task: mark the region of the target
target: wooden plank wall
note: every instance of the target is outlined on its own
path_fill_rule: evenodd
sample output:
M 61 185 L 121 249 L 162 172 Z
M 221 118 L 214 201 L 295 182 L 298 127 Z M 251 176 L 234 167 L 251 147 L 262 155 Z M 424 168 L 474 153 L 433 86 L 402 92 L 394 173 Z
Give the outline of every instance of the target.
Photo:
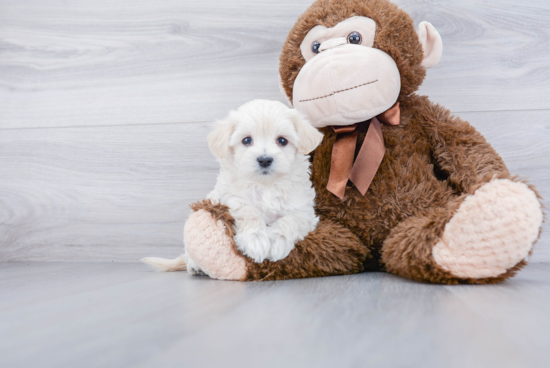
M 254 98 L 280 99 L 277 83 L 278 56 L 283 42 L 297 17 L 309 6 L 312 0 L 205 0 L 200 2 L 189 0 L 74 0 L 0 0 L 0 261 L 134 261 L 147 255 L 172 256 L 182 251 L 182 230 L 189 203 L 202 198 L 213 186 L 218 168 L 204 141 L 211 121 L 225 116 L 228 110 Z M 475 125 L 502 155 L 512 171 L 529 178 L 547 199 L 550 195 L 550 40 L 550 3 L 546 0 L 507 0 L 496 2 L 476 0 L 423 1 L 400 0 L 396 3 L 409 12 L 416 22 L 429 21 L 441 32 L 445 48 L 441 63 L 430 71 L 420 91 Z M 548 225 L 531 260 L 550 261 Z

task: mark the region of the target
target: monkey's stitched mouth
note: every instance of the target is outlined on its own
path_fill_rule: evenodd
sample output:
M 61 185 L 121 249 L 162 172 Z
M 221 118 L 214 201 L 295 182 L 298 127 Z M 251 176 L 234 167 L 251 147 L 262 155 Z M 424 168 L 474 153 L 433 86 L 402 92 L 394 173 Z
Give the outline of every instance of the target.
M 337 91 L 335 91 L 327 95 L 309 99 L 301 100 L 299 100 L 299 102 L 303 102 L 312 101 L 325 98 L 330 97 L 338 93 L 344 92 L 350 90 L 364 86 L 378 82 L 378 80 L 376 80 L 369 82 L 365 83 L 341 90 Z

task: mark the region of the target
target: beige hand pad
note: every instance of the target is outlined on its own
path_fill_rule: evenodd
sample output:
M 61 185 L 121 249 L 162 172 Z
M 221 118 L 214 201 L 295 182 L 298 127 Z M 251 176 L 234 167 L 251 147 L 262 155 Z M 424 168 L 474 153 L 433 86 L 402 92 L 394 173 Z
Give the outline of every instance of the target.
M 216 221 L 209 212 L 203 210 L 199 210 L 191 215 L 187 221 L 184 230 L 184 241 L 186 251 L 200 269 L 213 278 L 227 280 L 243 280 L 247 273 L 246 264 L 243 258 L 235 253 L 232 242 L 233 240 L 227 235 L 224 224 L 220 220 Z

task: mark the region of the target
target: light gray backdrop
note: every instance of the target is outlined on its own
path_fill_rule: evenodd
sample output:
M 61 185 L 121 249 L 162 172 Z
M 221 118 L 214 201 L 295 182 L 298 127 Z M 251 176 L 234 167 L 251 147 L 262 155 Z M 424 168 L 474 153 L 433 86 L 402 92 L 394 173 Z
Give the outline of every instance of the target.
M 258 98 L 283 100 L 277 86 L 278 56 L 287 34 L 296 19 L 312 1 L 194 0 L 119 1 L 107 0 L 0 0 L 0 261 L 135 261 L 144 256 L 176 256 L 182 249 L 182 230 L 189 204 L 204 197 L 214 184 L 218 167 L 204 142 L 211 122 L 247 101 Z M 530 179 L 547 199 L 550 195 L 550 41 L 550 3 L 546 0 L 467 1 L 463 0 L 438 1 L 398 0 L 398 4 L 412 15 L 416 23 L 429 20 L 440 32 L 445 46 L 441 63 L 430 71 L 420 91 L 476 126 L 503 156 L 511 171 Z M 544 234 L 531 260 L 550 261 L 549 235 Z

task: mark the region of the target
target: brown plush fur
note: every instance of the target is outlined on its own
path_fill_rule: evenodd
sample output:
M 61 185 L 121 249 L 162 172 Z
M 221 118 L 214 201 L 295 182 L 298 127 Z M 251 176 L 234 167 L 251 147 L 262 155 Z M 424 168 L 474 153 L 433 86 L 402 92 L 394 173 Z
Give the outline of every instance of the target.
M 401 106 L 401 125 L 382 127 L 386 149 L 385 157 L 365 197 L 361 196 L 349 181 L 343 201 L 326 190 L 329 175 L 332 149 L 336 136 L 331 128 L 323 128 L 324 139 L 313 155 L 312 178 L 317 194 L 317 211 L 322 219 L 331 219 L 353 232 L 370 251 L 372 257 L 365 262 L 365 268 L 374 270 L 382 269 L 414 280 L 448 284 L 465 283 L 489 283 L 501 281 L 511 276 L 526 263 L 522 261 L 506 273 L 495 278 L 479 280 L 457 278 L 437 266 L 432 256 L 432 249 L 439 239 L 447 223 L 465 197 L 493 178 L 510 178 L 507 168 L 496 152 L 470 124 L 452 116 L 448 110 L 430 102 L 427 98 L 414 95 L 426 74 L 421 64 L 423 52 L 411 18 L 395 5 L 386 0 L 318 0 L 298 20 L 286 40 L 280 59 L 280 73 L 286 95 L 292 98 L 292 85 L 305 62 L 298 48 L 308 31 L 316 25 L 331 27 L 348 18 L 357 15 L 369 17 L 376 22 L 375 47 L 389 54 L 396 62 L 401 75 L 402 86 L 398 100 Z M 359 142 L 363 141 L 368 125 L 367 121 L 360 125 Z
M 401 76 L 402 87 L 399 97 L 401 109 L 401 124 L 396 126 L 382 125 L 386 154 L 364 198 L 349 181 L 343 201 L 325 189 L 329 178 L 332 149 L 337 134 L 329 127 L 323 129 L 324 139 L 312 155 L 312 181 L 316 191 L 316 210 L 321 219 L 319 227 L 298 244 L 286 259 L 274 263 L 265 261 L 259 265 L 247 259 L 248 280 L 265 280 L 320 276 L 358 272 L 362 270 L 383 270 L 417 281 L 449 284 L 466 283 L 490 283 L 499 282 L 514 275 L 526 262 L 522 261 L 503 274 L 493 278 L 481 279 L 466 279 L 455 277 L 437 265 L 432 257 L 432 249 L 440 238 L 446 225 L 466 196 L 473 194 L 480 186 L 494 178 L 505 178 L 513 180 L 500 156 L 470 124 L 454 116 L 446 109 L 414 94 L 425 76 L 425 69 L 421 66 L 422 50 L 410 17 L 395 5 L 386 0 L 318 0 L 299 18 L 286 40 L 280 60 L 280 71 L 284 89 L 290 98 L 296 77 L 305 62 L 300 53 L 299 45 L 309 30 L 319 24 L 330 27 L 354 15 L 366 16 L 374 19 L 377 27 L 374 46 L 388 53 L 397 63 Z M 365 136 L 369 122 L 359 124 L 358 150 Z M 215 214 L 230 227 L 233 222 L 222 212 Z
M 302 241 L 297 243 L 295 249 L 285 259 L 275 262 L 270 262 L 266 260 L 260 264 L 254 263 L 252 259 L 247 259 L 248 280 L 275 280 L 356 273 L 363 270 L 363 262 L 370 256 L 369 251 L 353 233 L 340 224 L 327 220 L 322 220 L 315 231 L 310 234 Z
M 331 154 L 336 135 L 331 128 L 324 128 L 325 139 L 313 154 L 312 178 L 317 194 L 317 211 L 322 219 L 330 218 L 354 232 L 375 257 L 368 261 L 371 270 L 382 269 L 414 280 L 448 284 L 465 283 L 491 283 L 501 281 L 511 276 L 526 263 L 521 262 L 505 274 L 492 279 L 459 279 L 437 266 L 432 256 L 432 249 L 439 239 L 446 224 L 466 196 L 474 193 L 477 188 L 494 178 L 511 178 L 505 165 L 496 152 L 470 124 L 450 115 L 449 111 L 428 101 L 426 97 L 411 95 L 401 106 L 402 117 L 400 126 L 383 126 L 386 154 L 366 196 L 361 196 L 352 183 L 348 183 L 345 199 L 341 200 L 326 190 L 329 175 Z M 364 139 L 369 124 L 360 124 L 359 142 Z M 379 262 L 378 267 L 373 261 Z

